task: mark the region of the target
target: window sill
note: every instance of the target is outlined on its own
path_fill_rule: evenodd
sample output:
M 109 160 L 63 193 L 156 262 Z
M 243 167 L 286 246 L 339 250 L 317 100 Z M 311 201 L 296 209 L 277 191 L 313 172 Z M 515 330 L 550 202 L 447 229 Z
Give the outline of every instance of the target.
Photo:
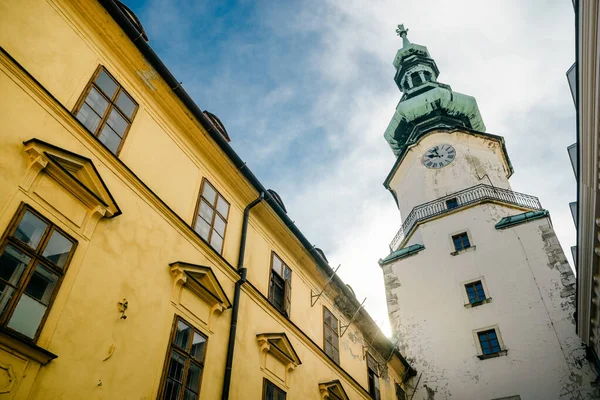
M 474 251 L 476 248 L 476 246 L 470 246 L 470 247 L 457 251 L 449 253 L 453 256 L 456 256 L 462 253 L 468 252 L 470 251 Z
M 488 354 L 486 355 L 481 354 L 476 356 L 481 360 L 484 360 L 492 358 L 494 358 L 507 355 L 507 350 L 501 350 L 500 352 Z
M 492 298 L 486 298 L 486 299 L 479 301 L 471 303 L 468 303 L 464 304 L 464 307 L 468 309 L 469 308 L 477 307 L 478 306 L 489 303 L 492 301 Z
M 43 365 L 58 357 L 58 356 L 45 349 L 40 347 L 17 334 L 5 328 L 0 328 L 0 344 L 4 345 L 28 358 L 37 362 Z

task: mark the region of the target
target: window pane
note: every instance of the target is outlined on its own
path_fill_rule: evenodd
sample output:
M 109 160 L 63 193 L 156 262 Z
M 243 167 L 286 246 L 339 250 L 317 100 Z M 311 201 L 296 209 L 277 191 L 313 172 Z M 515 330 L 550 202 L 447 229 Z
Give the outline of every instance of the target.
M 280 390 L 279 389 L 278 398 L 277 400 L 285 400 L 286 398 L 286 394 Z
M 199 390 L 201 373 L 202 372 L 201 367 L 196 364 L 192 362 L 190 365 L 186 379 L 186 388 L 191 390 L 197 394 Z
M 16 331 L 21 333 L 30 338 L 34 338 L 35 334 L 44 315 L 47 307 L 44 305 L 33 299 L 26 294 L 23 294 L 20 299 L 8 324 L 8 327 Z
M 339 351 L 336 349 L 334 349 L 333 352 L 334 352 L 333 355 L 334 360 L 339 363 Z
M 171 358 L 169 365 L 168 373 L 168 377 L 172 379 L 177 382 L 182 382 L 185 363 L 185 358 L 176 351 L 172 351 Z
M 2 282 L 0 282 L 0 313 L 4 312 L 4 311 L 14 292 L 14 288 Z
M 286 281 L 291 281 L 291 272 L 290 268 L 284 265 L 283 268 L 284 275 L 283 276 Z
M 99 139 L 102 143 L 108 147 L 111 152 L 116 153 L 122 140 L 120 136 L 107 125 L 105 125 L 101 132 Z
M 275 255 L 273 253 L 273 269 L 279 276 L 283 277 L 282 268 L 282 263 L 280 259 Z
M 273 281 L 272 284 L 273 302 L 274 304 L 278 309 L 283 311 L 284 293 L 284 289 L 283 284 L 279 282 Z
M 113 108 L 107 120 L 108 125 L 121 137 L 123 136 L 128 125 L 128 122 Z
M 194 334 L 192 342 L 191 355 L 199 360 L 203 360 L 204 354 L 206 339 L 201 335 L 196 332 L 194 332 Z
M 114 80 L 110 77 L 108 75 L 103 69 L 96 79 L 95 82 L 106 95 L 110 98 L 112 98 L 117 88 L 117 85 Z
M 107 101 L 96 89 L 92 87 L 85 101 L 85 102 L 98 116 L 103 116 L 107 108 L 109 103 Z
M 69 240 L 62 234 L 55 230 L 52 234 L 46 246 L 42 255 L 60 267 L 63 268 L 68 257 L 73 246 L 73 243 Z
M 52 296 L 55 287 L 58 280 L 58 275 L 52 272 L 38 264 L 25 289 L 25 293 L 44 304 L 44 305 L 48 305 Z
M 13 236 L 14 237 L 24 242 L 32 248 L 36 249 L 48 225 L 32 213 L 30 211 L 26 211 L 23 216 Z
M 131 119 L 136 108 L 136 105 L 130 97 L 123 91 L 121 91 L 117 99 L 116 103 L 119 108 L 127 117 Z
M 214 211 L 208 203 L 207 203 L 203 200 L 201 200 L 201 203 L 199 209 L 199 215 L 209 223 L 211 223 L 213 217 Z
M 101 117 L 96 114 L 88 105 L 84 103 L 79 111 L 78 110 L 77 118 L 90 132 L 95 133 L 97 129 L 101 119 Z
M 274 387 L 270 382 L 266 382 L 265 399 L 266 400 L 276 400 L 275 398 Z
M 188 346 L 190 336 L 192 333 L 192 329 L 188 325 L 181 321 L 177 321 L 177 329 L 174 340 L 174 343 L 183 349 L 188 350 L 189 344 Z
M 208 240 L 208 238 L 210 230 L 210 224 L 205 221 L 204 220 L 204 219 L 199 216 L 198 217 L 196 223 L 195 231 L 200 235 L 203 239 Z
M 223 244 L 223 239 L 215 232 L 214 231 L 210 241 L 211 246 L 219 253 L 221 253 Z
M 209 183 L 205 181 L 204 184 L 202 196 L 203 197 L 212 205 L 214 204 L 215 200 L 216 192 Z
M 224 237 L 226 223 L 221 217 L 217 215 L 215 218 L 214 225 L 215 230 L 218 232 L 221 237 Z
M 183 400 L 197 400 L 198 398 L 198 394 L 188 389 L 185 389 Z
M 9 283 L 16 286 L 23 273 L 24 270 L 31 260 L 31 257 L 28 256 L 15 247 L 8 244 L 0 257 L 0 278 Z
M 179 395 L 181 388 L 181 384 L 178 383 L 168 378 L 167 378 L 163 400 L 178 400 Z
M 221 196 L 219 196 L 217 202 L 217 209 L 220 214 L 224 217 L 227 218 L 228 215 L 229 205 Z
M 333 351 L 331 344 L 327 342 L 325 342 L 325 346 L 324 347 L 325 353 L 331 356 L 332 354 L 332 349 Z

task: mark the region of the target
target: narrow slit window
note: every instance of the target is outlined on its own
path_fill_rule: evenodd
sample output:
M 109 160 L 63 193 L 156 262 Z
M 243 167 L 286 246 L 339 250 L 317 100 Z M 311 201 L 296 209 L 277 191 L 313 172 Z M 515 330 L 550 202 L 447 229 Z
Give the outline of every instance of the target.
M 379 380 L 377 363 L 373 357 L 367 352 L 367 361 L 368 377 L 369 393 L 374 400 L 381 400 L 380 391 Z
M 466 232 L 464 232 L 453 236 L 452 235 L 452 239 L 455 249 L 457 252 L 471 247 L 470 243 L 469 238 Z
M 86 88 L 74 111 L 76 118 L 113 153 L 117 156 L 120 150 L 138 109 L 138 105 L 116 80 L 101 65 L 94 74 L 90 82 Z
M 339 353 L 339 322 L 337 318 L 325 307 L 323 307 L 324 328 L 324 349 L 325 353 L 335 361 L 338 365 L 340 364 Z
M 195 231 L 215 249 L 220 254 L 222 254 L 224 240 L 227 224 L 230 205 L 220 193 L 204 178 L 201 188 L 197 206 L 195 218 L 193 224 Z
M 276 253 L 272 252 L 271 267 L 269 290 L 269 300 L 276 308 L 286 316 L 289 317 L 291 304 L 291 270 L 281 259 Z

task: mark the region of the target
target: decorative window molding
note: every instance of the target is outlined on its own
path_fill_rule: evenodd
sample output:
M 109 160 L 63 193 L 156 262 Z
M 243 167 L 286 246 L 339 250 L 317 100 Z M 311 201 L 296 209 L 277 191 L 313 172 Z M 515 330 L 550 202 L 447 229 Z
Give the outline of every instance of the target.
M 297 367 L 302 364 L 300 359 L 287 336 L 285 333 L 263 333 L 257 335 L 257 339 L 260 349 L 261 369 L 269 371 L 281 380 L 287 385 L 289 381 L 289 372 L 293 370 Z M 284 367 L 283 376 L 278 376 L 276 372 L 269 365 L 268 358 L 271 356 Z
M 110 218 L 116 217 L 122 213 L 118 205 L 91 160 L 85 157 L 34 138 L 24 142 L 25 151 L 29 158 L 29 163 L 27 171 L 20 184 L 21 188 L 33 196 L 34 193 L 54 208 L 53 199 L 43 194 L 38 187 L 43 175 L 47 175 L 61 187 L 65 189 L 80 202 L 81 202 L 86 210 L 82 218 L 75 218 L 64 215 L 76 225 L 82 228 L 82 234 L 89 240 L 99 219 L 103 217 Z
M 321 396 L 321 400 L 327 400 L 325 399 L 334 400 L 349 400 L 349 398 L 341 384 L 340 380 L 334 380 L 329 382 L 319 383 L 319 388 Z
M 231 308 L 232 305 L 223 288 L 211 268 L 207 266 L 197 265 L 179 261 L 169 264 L 171 274 L 174 278 L 174 285 L 171 300 L 173 304 L 177 306 L 181 305 L 196 316 L 206 324 L 209 330 L 213 319 L 213 314 L 217 311 L 220 313 L 226 309 Z M 182 293 L 184 287 L 188 289 L 198 298 L 209 307 L 208 315 L 204 316 L 187 304 L 185 300 L 182 301 Z

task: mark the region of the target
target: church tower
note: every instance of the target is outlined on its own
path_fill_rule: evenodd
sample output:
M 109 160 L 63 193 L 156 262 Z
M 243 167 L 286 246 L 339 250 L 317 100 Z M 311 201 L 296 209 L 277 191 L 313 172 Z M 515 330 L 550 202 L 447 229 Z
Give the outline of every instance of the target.
M 574 310 L 575 279 L 553 229 L 549 214 L 534 196 L 513 191 L 508 183 L 513 170 L 502 136 L 488 134 L 474 97 L 455 92 L 449 85 L 439 82 L 439 69 L 426 47 L 409 42 L 404 25 L 399 25 L 397 32 L 403 42 L 393 62 L 396 72 L 394 79 L 403 95 L 384 135 L 397 159 L 384 184 L 394 197 L 402 218 L 402 224 L 390 247 L 390 254 L 379 261 L 384 273 L 389 316 L 395 340 L 419 372 L 413 383 L 416 391 L 413 399 L 581 399 L 596 398 L 591 384 L 596 378 L 585 358 L 585 350 L 576 334 L 573 316 Z

